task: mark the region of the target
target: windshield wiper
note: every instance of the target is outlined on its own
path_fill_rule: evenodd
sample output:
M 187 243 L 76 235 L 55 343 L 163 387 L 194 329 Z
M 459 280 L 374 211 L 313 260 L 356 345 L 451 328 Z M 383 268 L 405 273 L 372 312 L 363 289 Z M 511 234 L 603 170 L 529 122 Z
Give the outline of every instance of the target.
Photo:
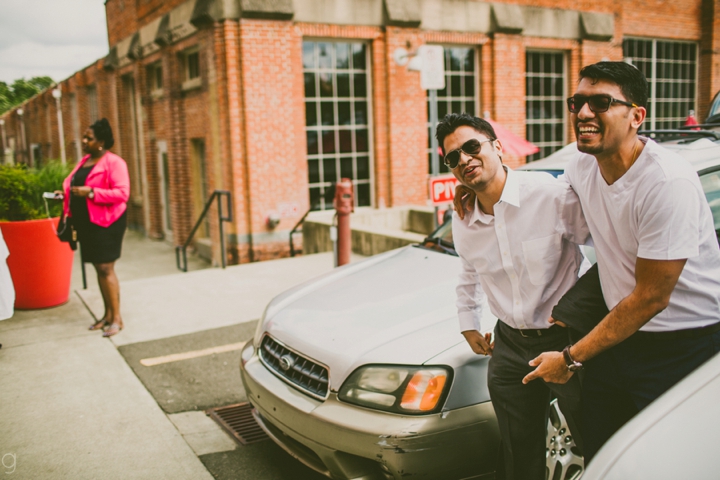
M 439 237 L 426 237 L 421 244 L 417 245 L 423 248 L 436 250 L 456 256 L 458 255 L 454 248 L 454 244 Z M 435 248 L 430 248 L 427 244 L 434 245 Z

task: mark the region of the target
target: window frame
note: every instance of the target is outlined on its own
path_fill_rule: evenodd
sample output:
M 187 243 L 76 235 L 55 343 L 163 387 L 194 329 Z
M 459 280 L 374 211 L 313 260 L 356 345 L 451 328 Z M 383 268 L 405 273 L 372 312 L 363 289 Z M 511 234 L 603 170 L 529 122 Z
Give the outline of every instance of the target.
M 625 41 L 641 41 L 652 42 L 651 51 L 652 51 L 650 60 L 653 77 L 648 80 L 650 90 L 648 93 L 648 103 L 649 111 L 645 123 L 649 130 L 657 130 L 657 123 L 667 122 L 671 122 L 673 117 L 661 117 L 658 121 L 657 82 L 657 43 L 660 42 L 691 45 L 695 47 L 694 96 L 691 109 L 697 112 L 698 98 L 699 67 L 700 53 L 699 43 L 694 41 L 659 38 L 655 37 L 624 36 L 622 40 L 622 45 L 624 60 L 633 65 L 633 60 L 641 57 L 631 57 L 625 55 Z M 661 97 L 664 99 L 673 100 L 667 97 Z M 671 128 L 677 128 L 681 125 L 677 125 Z M 645 61 L 648 60 L 644 57 L 641 58 Z M 677 63 L 677 58 L 672 60 Z M 674 77 L 673 80 L 679 80 Z
M 534 48 L 526 48 L 525 53 L 525 90 L 524 94 L 525 106 L 525 117 L 526 139 L 541 149 L 535 154 L 527 156 L 527 163 L 539 160 L 553 153 L 563 147 L 568 143 L 568 120 L 569 116 L 566 105 L 566 99 L 568 94 L 569 76 L 569 51 L 562 49 Z M 562 94 L 558 97 L 551 95 L 528 95 L 528 55 L 533 53 L 548 54 L 558 54 L 562 55 Z M 528 104 L 530 97 L 540 99 L 546 97 L 551 101 L 556 101 L 559 97 L 561 115 L 560 122 L 542 122 L 546 119 L 531 119 L 528 116 Z M 541 141 L 532 138 L 530 127 L 536 125 L 559 124 L 561 125 L 562 138 L 558 141 L 558 146 L 552 151 L 548 153 L 543 151 L 543 148 L 553 148 L 553 145 L 540 145 L 539 143 L 547 144 L 556 142 L 555 140 L 547 141 Z
M 183 80 L 181 88 L 184 91 L 202 87 L 202 68 L 199 45 L 198 47 L 197 45 L 181 51 L 181 55 L 183 76 Z M 190 64 L 190 56 L 192 56 L 197 54 L 197 76 L 191 77 Z
M 303 89 L 303 108 L 305 109 L 308 101 L 315 102 L 315 115 L 318 122 L 313 126 L 308 125 L 306 109 L 304 112 L 306 133 L 313 131 L 317 132 L 318 144 L 322 143 L 322 130 L 331 130 L 335 132 L 335 144 L 339 147 L 339 131 L 342 130 L 339 123 L 323 126 L 321 106 L 322 102 L 333 101 L 333 115 L 335 119 L 339 119 L 338 104 L 338 99 L 343 99 L 351 104 L 351 131 L 362 130 L 364 125 L 367 130 L 367 136 L 368 148 L 367 152 L 358 152 L 354 149 L 350 152 L 341 152 L 337 151 L 325 157 L 323 153 L 312 154 L 312 159 L 306 148 L 305 157 L 308 167 L 311 160 L 318 160 L 319 182 L 311 183 L 308 171 L 308 196 L 311 188 L 319 188 L 325 193 L 320 195 L 320 203 L 319 210 L 333 209 L 332 203 L 324 201 L 327 190 L 333 183 L 325 181 L 320 165 L 325 158 L 335 157 L 339 161 L 342 156 L 350 156 L 353 160 L 353 176 L 352 181 L 354 193 L 354 206 L 358 208 L 376 207 L 376 196 L 374 134 L 373 85 L 372 42 L 366 39 L 349 38 L 303 37 L 301 43 L 301 56 L 304 55 L 304 46 L 306 42 L 317 44 L 321 43 L 338 44 L 362 44 L 365 48 L 365 68 L 360 71 L 366 75 L 365 87 L 366 93 L 365 97 L 358 97 L 354 95 L 346 97 L 338 97 L 335 90 L 332 96 L 326 97 L 320 96 L 319 81 L 319 75 L 315 75 L 315 86 L 316 93 L 314 97 L 308 97 Z M 365 124 L 355 128 L 354 117 L 354 104 L 357 98 L 364 98 L 366 103 L 367 118 Z M 357 188 L 358 184 L 368 184 L 370 205 L 358 206 Z M 368 179 L 357 179 L 357 157 L 368 156 Z M 335 67 L 328 69 L 319 67 L 308 70 L 303 64 L 303 84 L 305 75 L 310 72 L 316 74 L 322 71 L 330 71 L 333 75 L 346 70 L 340 70 Z M 336 171 L 337 181 L 342 178 L 341 167 Z M 348 68 L 348 72 L 361 70 Z M 337 80 L 333 84 L 337 91 Z M 355 133 L 352 137 L 355 146 Z M 352 56 L 351 46 L 349 55 Z

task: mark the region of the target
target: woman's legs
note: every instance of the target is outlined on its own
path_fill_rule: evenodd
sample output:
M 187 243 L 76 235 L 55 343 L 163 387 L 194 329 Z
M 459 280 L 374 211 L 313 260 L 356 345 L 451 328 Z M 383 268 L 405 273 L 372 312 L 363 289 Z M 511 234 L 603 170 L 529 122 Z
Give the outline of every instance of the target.
M 102 294 L 105 308 L 105 312 L 102 320 L 107 324 L 112 326 L 113 324 L 117 325 L 114 329 L 122 328 L 123 325 L 120 313 L 120 306 L 119 283 L 117 276 L 114 270 L 115 261 L 108 263 L 93 263 L 97 273 L 99 286 Z

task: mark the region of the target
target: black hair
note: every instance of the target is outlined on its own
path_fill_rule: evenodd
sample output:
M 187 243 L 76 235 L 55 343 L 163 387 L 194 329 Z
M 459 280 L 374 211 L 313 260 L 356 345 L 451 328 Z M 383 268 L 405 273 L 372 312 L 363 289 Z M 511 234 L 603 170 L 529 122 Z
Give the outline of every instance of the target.
M 591 65 L 585 66 L 579 73 L 580 79 L 587 78 L 594 80 L 595 82 L 599 80 L 608 80 L 617 84 L 620 88 L 622 93 L 628 101 L 643 107 L 647 107 L 649 88 L 647 80 L 643 73 L 636 66 L 623 62 L 617 62 L 603 61 Z
M 114 144 L 114 138 L 112 130 L 108 121 L 105 117 L 93 123 L 90 127 L 93 131 L 96 140 L 104 142 L 103 147 L 106 149 L 110 149 Z
M 498 139 L 491 124 L 485 120 L 465 113 L 458 114 L 452 113 L 447 115 L 437 124 L 436 134 L 439 144 L 444 154 L 445 152 L 443 142 L 446 137 L 462 126 L 468 126 L 485 135 L 492 140 Z

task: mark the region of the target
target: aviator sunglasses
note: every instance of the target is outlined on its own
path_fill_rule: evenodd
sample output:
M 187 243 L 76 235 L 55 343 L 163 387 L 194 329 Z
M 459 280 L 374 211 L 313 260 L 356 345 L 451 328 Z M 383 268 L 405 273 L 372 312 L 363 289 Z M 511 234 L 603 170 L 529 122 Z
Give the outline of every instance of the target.
M 483 143 L 496 141 L 493 139 L 488 139 L 484 140 L 470 139 L 457 149 L 446 153 L 443 160 L 446 166 L 452 169 L 456 168 L 459 164 L 461 155 L 460 156 L 461 151 L 470 156 L 476 155 L 481 149 Z
M 575 114 L 579 113 L 583 106 L 587 103 L 591 111 L 595 113 L 600 113 L 607 112 L 611 105 L 615 103 L 631 107 L 638 107 L 637 104 L 628 102 L 614 98 L 609 95 L 604 94 L 600 94 L 588 96 L 576 94 L 574 96 L 567 98 L 567 105 L 570 112 Z

